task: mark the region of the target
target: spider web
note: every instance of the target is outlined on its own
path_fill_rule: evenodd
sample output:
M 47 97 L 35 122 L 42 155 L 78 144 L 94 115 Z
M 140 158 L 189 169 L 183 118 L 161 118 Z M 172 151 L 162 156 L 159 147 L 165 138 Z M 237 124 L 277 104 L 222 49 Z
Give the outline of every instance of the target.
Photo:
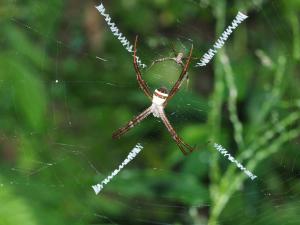
M 220 133 L 211 140 L 212 129 L 209 123 L 212 106 L 215 100 L 212 96 L 218 65 L 217 57 L 207 67 L 195 68 L 194 62 L 189 71 L 189 83 L 185 82 L 180 91 L 166 108 L 166 114 L 177 132 L 187 143 L 196 144 L 201 149 L 187 157 L 183 156 L 160 120 L 150 116 L 118 141 L 110 139 L 113 132 L 151 104 L 138 88 L 132 63 L 132 57 L 112 35 L 102 18 L 94 7 L 97 3 L 80 3 L 76 1 L 55 1 L 51 4 L 34 1 L 6 1 L 3 11 L 7 19 L 3 23 L 3 34 L 0 40 L 2 50 L 0 80 L 2 113 L 0 194 L 4 204 L 0 208 L 0 224 L 206 224 L 213 213 L 208 211 L 214 207 L 209 191 L 213 189 L 210 167 L 215 159 L 215 150 L 209 146 L 208 141 L 221 142 L 234 156 L 240 153 L 233 134 L 235 129 L 231 123 L 227 100 L 222 103 Z M 246 178 L 231 195 L 226 188 L 218 195 L 230 198 L 217 220 L 217 224 L 299 224 L 299 198 L 299 134 L 295 131 L 299 125 L 296 106 L 299 102 L 299 92 L 295 91 L 299 80 L 293 72 L 297 66 L 283 62 L 297 57 L 297 44 L 294 39 L 297 34 L 292 25 L 300 20 L 287 13 L 287 19 L 282 18 L 282 2 L 253 0 L 246 3 L 239 3 L 231 9 L 229 2 L 225 12 L 226 18 L 222 28 L 228 25 L 238 11 L 248 9 L 249 21 L 241 26 L 242 31 L 249 30 L 248 48 L 240 48 L 246 37 L 239 33 L 224 44 L 235 73 L 235 82 L 240 82 L 238 96 L 239 119 L 244 123 L 247 116 L 242 114 L 242 108 L 252 116 L 257 108 L 268 109 L 266 99 L 284 96 L 285 101 L 275 102 L 267 121 L 256 126 L 244 125 L 244 131 L 251 143 L 267 140 L 266 144 L 274 153 L 253 168 L 247 164 L 259 176 L 254 182 Z M 103 3 L 118 26 L 131 41 L 139 33 L 138 55 L 149 66 L 153 60 L 173 55 L 172 47 L 187 54 L 193 42 L 195 50 L 194 56 L 200 58 L 215 42 L 216 9 L 212 1 L 187 1 L 177 10 L 178 4 L 164 6 L 168 1 L 149 3 L 145 1 L 119 1 Z M 161 86 L 172 87 L 182 69 L 175 62 L 163 62 L 142 70 L 144 76 L 152 90 Z M 90 186 L 99 182 L 111 173 L 139 141 L 145 149 L 96 196 Z M 285 87 L 280 90 L 280 71 L 276 70 L 277 63 L 284 69 L 286 80 Z M 225 171 L 231 164 L 219 155 L 220 168 Z M 268 37 L 256 36 L 255 29 L 263 32 L 263 27 L 268 27 Z M 248 129 L 256 129 L 261 132 L 261 139 L 256 139 Z M 254 78 L 253 64 L 264 78 Z M 249 91 L 254 79 L 262 81 Z M 263 157 L 268 153 L 267 148 L 262 153 L 251 155 Z M 271 42 L 280 50 L 276 51 L 266 41 Z M 183 14 L 184 10 L 190 10 L 189 18 Z M 235 171 L 234 177 L 242 176 L 241 172 Z M 277 74 L 273 85 L 273 72 Z M 291 88 L 290 92 L 286 94 L 285 88 Z M 290 20 L 292 28 L 285 24 Z M 151 22 L 160 26 L 154 28 Z M 288 83 L 294 83 L 294 90 Z M 223 93 L 230 92 L 225 87 Z M 251 106 L 243 106 L 245 101 Z

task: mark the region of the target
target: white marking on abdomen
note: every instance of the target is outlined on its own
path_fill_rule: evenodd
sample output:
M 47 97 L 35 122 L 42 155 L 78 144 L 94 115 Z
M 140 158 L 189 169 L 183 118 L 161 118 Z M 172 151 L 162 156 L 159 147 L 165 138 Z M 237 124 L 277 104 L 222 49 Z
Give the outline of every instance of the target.
M 161 98 L 157 96 L 154 94 L 153 96 L 152 103 L 158 105 L 162 105 L 165 101 L 166 99 Z
M 152 107 L 151 105 L 151 110 L 154 117 L 160 118 L 160 110 L 162 110 L 162 105 L 159 105 L 153 102 Z

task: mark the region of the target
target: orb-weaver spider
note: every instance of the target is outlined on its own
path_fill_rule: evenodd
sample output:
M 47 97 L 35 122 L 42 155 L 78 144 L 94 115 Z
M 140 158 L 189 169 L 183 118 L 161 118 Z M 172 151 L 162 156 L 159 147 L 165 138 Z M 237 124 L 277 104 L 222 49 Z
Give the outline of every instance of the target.
M 143 80 L 142 75 L 137 62 L 136 52 L 137 50 L 137 41 L 138 37 L 136 36 L 134 48 L 133 62 L 137 78 L 138 83 L 140 87 L 144 93 L 152 102 L 151 106 L 146 109 L 142 113 L 135 117 L 124 126 L 120 128 L 115 132 L 113 133 L 112 138 L 119 138 L 136 125 L 152 113 L 154 117 L 160 118 L 163 122 L 169 132 L 184 155 L 188 154 L 187 153 L 186 149 L 191 153 L 195 148 L 190 146 L 181 139 L 176 132 L 170 123 L 165 114 L 164 109 L 173 96 L 177 93 L 186 77 L 188 68 L 189 68 L 191 58 L 193 50 L 193 44 L 190 50 L 189 55 L 183 67 L 181 74 L 169 93 L 166 87 L 161 87 L 155 90 L 152 95 L 151 92 L 146 82 Z

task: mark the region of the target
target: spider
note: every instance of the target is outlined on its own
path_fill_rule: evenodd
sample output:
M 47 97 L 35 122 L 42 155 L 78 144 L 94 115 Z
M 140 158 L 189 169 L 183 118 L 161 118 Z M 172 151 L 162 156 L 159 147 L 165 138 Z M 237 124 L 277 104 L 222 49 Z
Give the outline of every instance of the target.
M 188 150 L 190 154 L 195 148 L 185 143 L 178 135 L 170 123 L 168 119 L 165 114 L 164 109 L 172 98 L 177 93 L 181 86 L 181 85 L 186 78 L 188 67 L 189 67 L 193 49 L 193 45 L 192 44 L 187 60 L 184 66 L 182 62 L 183 68 L 182 71 L 178 79 L 169 93 L 166 87 L 161 87 L 155 90 L 152 95 L 151 92 L 146 82 L 143 80 L 142 75 L 138 66 L 137 61 L 136 53 L 137 49 L 137 44 L 138 36 L 136 36 L 134 45 L 134 49 L 133 62 L 139 86 L 147 97 L 151 100 L 152 103 L 150 107 L 149 107 L 137 116 L 135 117 L 124 126 L 120 128 L 111 135 L 115 139 L 119 138 L 126 133 L 132 128 L 143 120 L 152 113 L 154 117 L 160 118 L 164 124 L 174 140 L 184 155 L 188 154 L 186 150 Z M 180 54 L 180 62 L 182 58 L 184 56 Z
M 185 65 L 183 61 L 187 59 L 188 58 L 183 55 L 185 54 L 181 52 L 177 52 L 174 47 L 174 45 L 172 45 L 173 57 L 166 57 L 154 60 L 150 66 L 149 66 L 148 70 L 157 63 L 167 61 L 173 61 L 177 64 L 184 68 Z M 188 72 L 186 72 L 186 78 L 185 78 L 187 82 L 187 88 L 189 85 L 189 79 Z M 193 57 L 190 58 L 193 59 L 197 59 L 199 58 Z
M 168 60 L 173 61 L 178 64 L 181 65 L 182 68 L 184 68 L 184 65 L 183 60 L 184 58 L 185 60 L 184 55 L 182 52 L 176 53 L 177 52 L 173 49 L 172 49 L 174 53 L 174 57 L 167 57 L 159 59 L 157 59 L 154 61 L 152 63 L 149 68 L 149 69 L 155 64 L 159 62 L 167 61 Z

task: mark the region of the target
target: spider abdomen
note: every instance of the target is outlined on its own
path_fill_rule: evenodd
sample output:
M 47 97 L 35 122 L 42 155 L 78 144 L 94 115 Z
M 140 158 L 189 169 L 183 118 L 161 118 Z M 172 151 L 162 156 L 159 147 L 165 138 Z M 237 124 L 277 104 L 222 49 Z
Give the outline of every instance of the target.
M 151 111 L 154 117 L 160 118 L 160 111 L 163 110 L 163 106 L 161 105 L 155 104 L 154 101 L 151 107 Z
M 152 103 L 158 105 L 162 105 L 166 100 L 168 96 L 167 89 L 162 87 L 163 88 L 156 89 L 153 94 Z

